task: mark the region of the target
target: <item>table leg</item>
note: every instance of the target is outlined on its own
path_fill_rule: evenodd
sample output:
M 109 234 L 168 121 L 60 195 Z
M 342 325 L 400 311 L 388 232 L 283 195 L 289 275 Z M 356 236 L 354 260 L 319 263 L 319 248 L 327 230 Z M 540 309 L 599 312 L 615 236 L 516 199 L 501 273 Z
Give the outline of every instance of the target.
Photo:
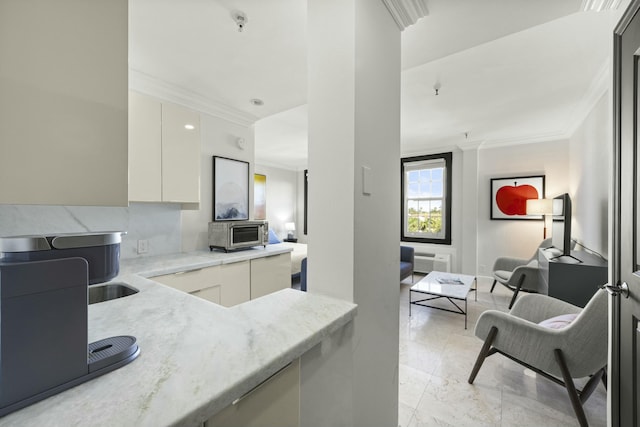
M 467 298 L 465 298 L 465 315 L 464 313 L 465 319 L 465 331 L 467 328 L 467 314 L 468 310 L 467 305 Z

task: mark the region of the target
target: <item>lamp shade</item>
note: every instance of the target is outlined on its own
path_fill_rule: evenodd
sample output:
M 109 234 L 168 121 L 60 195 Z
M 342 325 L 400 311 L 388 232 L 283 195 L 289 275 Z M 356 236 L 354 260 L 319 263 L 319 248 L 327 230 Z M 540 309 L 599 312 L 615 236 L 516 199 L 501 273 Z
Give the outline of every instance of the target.
M 526 202 L 526 215 L 551 215 L 553 212 L 553 199 L 527 199 Z
M 295 231 L 295 223 L 293 222 L 288 222 L 284 224 L 284 226 L 286 231 Z

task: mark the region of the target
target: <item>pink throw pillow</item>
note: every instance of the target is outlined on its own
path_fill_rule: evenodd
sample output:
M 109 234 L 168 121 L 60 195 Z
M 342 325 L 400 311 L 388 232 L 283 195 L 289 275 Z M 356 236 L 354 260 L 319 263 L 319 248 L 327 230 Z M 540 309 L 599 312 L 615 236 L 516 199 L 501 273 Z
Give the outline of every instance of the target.
M 578 315 L 577 313 L 575 314 L 568 314 L 556 316 L 545 320 L 539 323 L 539 325 L 545 327 L 553 329 L 561 329 L 569 325 Z

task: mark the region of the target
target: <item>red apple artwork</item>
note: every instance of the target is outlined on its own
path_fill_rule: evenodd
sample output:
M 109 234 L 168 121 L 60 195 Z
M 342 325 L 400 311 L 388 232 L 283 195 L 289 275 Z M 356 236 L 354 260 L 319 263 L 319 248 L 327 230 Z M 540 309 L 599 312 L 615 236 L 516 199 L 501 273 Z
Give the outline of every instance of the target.
M 506 185 L 501 187 L 496 193 L 496 203 L 501 212 L 507 215 L 526 215 L 526 199 L 539 199 L 539 194 L 535 187 L 527 184 L 523 185 L 517 185 L 517 181 L 514 181 L 514 186 Z

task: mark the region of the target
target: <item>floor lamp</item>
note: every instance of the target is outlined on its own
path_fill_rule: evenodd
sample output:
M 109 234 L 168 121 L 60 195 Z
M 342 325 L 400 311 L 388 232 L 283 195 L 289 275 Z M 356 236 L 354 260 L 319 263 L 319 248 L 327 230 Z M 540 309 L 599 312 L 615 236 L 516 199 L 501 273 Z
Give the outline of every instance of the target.
M 547 221 L 549 216 L 553 214 L 553 199 L 527 199 L 526 202 L 526 215 L 542 215 L 544 220 L 543 239 L 546 239 L 547 235 Z

